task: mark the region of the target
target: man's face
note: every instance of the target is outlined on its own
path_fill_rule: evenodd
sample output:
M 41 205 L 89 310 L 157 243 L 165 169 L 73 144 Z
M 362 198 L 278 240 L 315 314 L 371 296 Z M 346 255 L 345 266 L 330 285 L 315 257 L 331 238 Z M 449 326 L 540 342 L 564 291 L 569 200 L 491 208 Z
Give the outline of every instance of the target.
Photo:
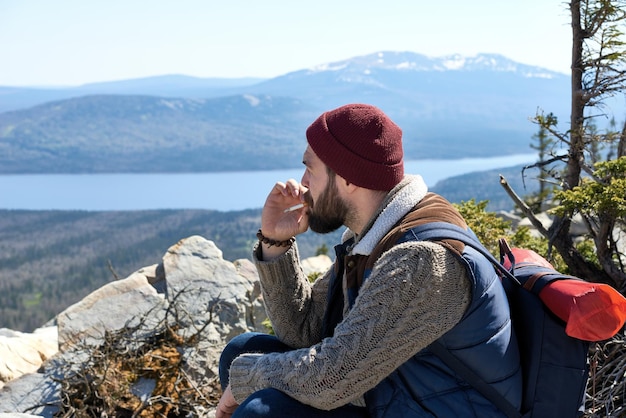
M 309 189 L 303 197 L 308 205 L 307 211 L 308 215 L 309 226 L 312 231 L 319 233 L 328 233 L 336 230 L 345 224 L 346 218 L 349 212 L 348 206 L 344 200 L 339 194 L 336 183 L 336 176 L 333 172 L 329 177 L 329 172 L 324 164 L 314 153 L 310 148 L 306 149 L 303 160 L 306 169 L 301 181 L 303 185 Z
M 329 180 L 326 187 L 318 197 L 317 199 L 310 198 L 310 191 L 305 194 L 305 198 L 309 204 L 308 213 L 309 226 L 312 231 L 319 233 L 329 233 L 334 231 L 341 227 L 344 223 L 349 210 L 343 199 L 338 195 L 334 174 Z

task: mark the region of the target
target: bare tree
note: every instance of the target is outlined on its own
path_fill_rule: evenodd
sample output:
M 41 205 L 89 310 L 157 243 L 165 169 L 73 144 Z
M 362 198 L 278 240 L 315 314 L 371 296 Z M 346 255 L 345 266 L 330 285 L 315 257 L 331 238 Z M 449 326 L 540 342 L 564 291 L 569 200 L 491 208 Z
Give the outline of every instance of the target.
M 552 154 L 552 158 L 544 159 L 533 166 L 545 171 L 548 163 L 562 162 L 562 169 L 557 172 L 551 170 L 549 174 L 558 186 L 553 198 L 558 205 L 554 212 L 557 216 L 547 230 L 534 215 L 531 207 L 516 199 L 519 206 L 560 254 L 573 274 L 595 281 L 609 283 L 625 291 L 626 274 L 617 243 L 618 227 L 623 230 L 626 211 L 625 161 L 626 135 L 626 122 L 620 133 L 608 130 L 602 134 L 597 127 L 597 121 L 608 120 L 606 101 L 615 95 L 623 92 L 626 85 L 626 45 L 622 29 L 626 24 L 626 0 L 573 0 L 568 4 L 571 15 L 572 40 L 570 129 L 564 132 L 557 127 L 557 118 L 550 114 L 538 114 L 534 121 L 540 126 L 541 132 L 547 132 L 555 139 L 556 149 L 566 150 Z M 597 261 L 580 252 L 570 234 L 572 218 L 577 213 L 582 215 L 596 250 Z M 597 205 L 590 204 L 590 200 L 604 200 L 602 194 L 608 190 L 615 196 Z M 601 145 L 610 148 L 599 165 L 593 163 L 602 158 Z

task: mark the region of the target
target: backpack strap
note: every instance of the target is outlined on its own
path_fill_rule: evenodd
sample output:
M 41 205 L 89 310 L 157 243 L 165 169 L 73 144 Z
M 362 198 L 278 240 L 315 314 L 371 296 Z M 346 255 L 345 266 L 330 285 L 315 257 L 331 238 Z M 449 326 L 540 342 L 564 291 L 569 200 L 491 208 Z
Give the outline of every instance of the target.
M 465 364 L 456 357 L 445 347 L 436 340 L 429 346 L 430 350 L 463 379 L 510 418 L 519 418 L 523 415 L 503 396 L 492 386 L 487 383 Z M 470 231 L 449 223 L 441 222 L 433 222 L 412 228 L 412 231 L 418 239 L 429 241 L 438 241 L 444 239 L 451 239 L 459 241 L 473 248 L 484 256 L 501 272 L 515 283 L 521 286 L 521 283 L 505 268 L 499 263 L 479 241 L 477 237 Z
M 437 241 L 445 239 L 450 239 L 462 242 L 480 253 L 489 260 L 500 273 L 505 276 L 517 285 L 522 286 L 519 280 L 507 269 L 483 246 L 475 235 L 470 231 L 449 223 L 443 222 L 431 222 L 411 229 L 418 239 L 426 241 Z

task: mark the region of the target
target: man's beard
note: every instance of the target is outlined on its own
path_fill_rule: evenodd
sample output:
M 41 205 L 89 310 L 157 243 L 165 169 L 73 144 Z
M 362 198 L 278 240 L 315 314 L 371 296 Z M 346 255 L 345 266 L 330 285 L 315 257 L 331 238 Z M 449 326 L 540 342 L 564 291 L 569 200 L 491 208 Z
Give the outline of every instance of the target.
M 334 181 L 330 181 L 328 185 L 320 195 L 318 199 L 314 202 L 309 192 L 305 195 L 305 199 L 309 205 L 308 216 L 309 227 L 312 231 L 323 234 L 332 232 L 343 226 L 349 212 L 349 208 L 339 195 Z

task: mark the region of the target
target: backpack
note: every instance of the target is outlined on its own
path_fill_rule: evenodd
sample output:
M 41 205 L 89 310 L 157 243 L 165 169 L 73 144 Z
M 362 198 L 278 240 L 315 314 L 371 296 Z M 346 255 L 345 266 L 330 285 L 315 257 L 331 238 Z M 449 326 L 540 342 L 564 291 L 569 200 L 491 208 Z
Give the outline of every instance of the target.
M 411 228 L 419 240 L 437 241 L 451 239 L 459 241 L 477 250 L 494 265 L 501 278 L 509 303 L 513 328 L 518 341 L 523 379 L 521 412 L 517 411 L 507 400 L 439 343 L 431 344 L 430 349 L 463 379 L 493 403 L 509 417 L 577 417 L 583 414 L 588 376 L 588 360 L 589 342 L 610 338 L 622 328 L 626 319 L 626 299 L 614 289 L 607 285 L 586 282 L 576 277 L 559 273 L 543 258 L 530 250 L 511 249 L 504 240 L 500 240 L 501 260 L 497 260 L 485 249 L 472 232 L 445 222 L 435 222 Z M 579 297 L 592 299 L 590 308 L 586 309 Z M 588 310 L 583 315 L 570 313 L 580 308 Z M 525 260 L 516 265 L 515 255 Z M 586 287 L 586 292 L 581 292 L 576 286 Z M 575 285 L 573 294 L 568 286 Z M 597 325 L 605 326 L 599 331 Z

